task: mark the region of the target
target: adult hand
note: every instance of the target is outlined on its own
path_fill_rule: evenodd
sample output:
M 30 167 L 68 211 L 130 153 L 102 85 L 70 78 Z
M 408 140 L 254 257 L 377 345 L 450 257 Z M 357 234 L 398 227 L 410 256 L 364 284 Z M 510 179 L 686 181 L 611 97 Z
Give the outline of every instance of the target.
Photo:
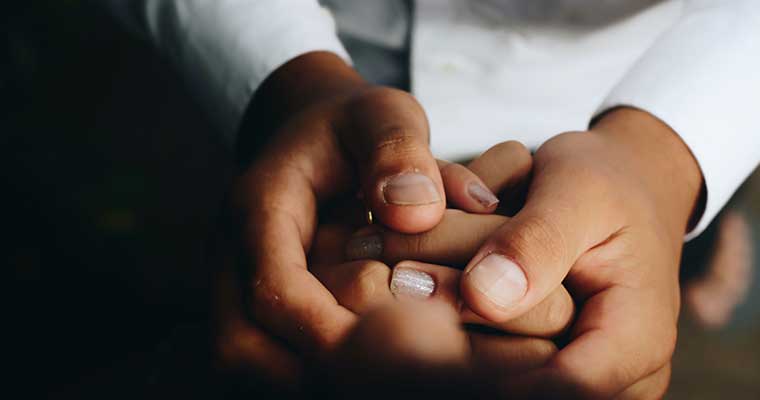
M 228 271 L 223 280 L 241 282 L 243 295 L 237 300 L 222 292 L 219 297 L 227 300 L 216 343 L 220 356 L 231 363 L 239 362 L 234 349 L 253 343 L 270 343 L 257 348 L 281 348 L 300 355 L 295 361 L 318 356 L 338 343 L 356 321 L 355 314 L 338 303 L 334 297 L 308 270 L 306 254 L 311 245 L 321 207 L 334 199 L 363 193 L 365 202 L 379 222 L 400 232 L 422 232 L 435 226 L 443 215 L 446 206 L 443 186 L 437 165 L 428 148 L 428 126 L 424 112 L 412 96 L 402 91 L 368 85 L 336 55 L 316 52 L 296 58 L 275 71 L 259 89 L 252 103 L 251 114 L 241 135 L 241 154 L 245 157 L 247 143 L 271 132 L 272 139 L 253 159 L 236 182 L 228 220 L 235 228 L 226 243 L 238 246 L 218 269 Z M 250 360 L 264 368 L 269 366 L 258 362 L 274 351 L 261 350 L 258 357 L 248 353 Z M 245 304 L 241 307 L 234 303 L 239 300 Z M 251 351 L 258 346 L 247 346 Z

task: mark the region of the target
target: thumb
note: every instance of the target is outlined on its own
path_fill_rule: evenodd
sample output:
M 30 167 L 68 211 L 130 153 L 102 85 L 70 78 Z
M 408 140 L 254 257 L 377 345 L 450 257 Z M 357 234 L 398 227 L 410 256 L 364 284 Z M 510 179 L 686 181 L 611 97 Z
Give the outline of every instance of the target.
M 524 208 L 495 231 L 484 243 L 465 269 L 460 285 L 460 291 L 465 304 L 482 317 L 493 322 L 502 322 L 523 314 L 542 301 L 561 284 L 577 259 L 588 250 L 612 236 L 624 226 L 619 213 L 599 188 L 593 186 L 594 180 L 587 180 L 574 168 L 566 163 L 549 164 L 541 165 L 539 173 L 535 176 Z
M 378 220 L 392 229 L 404 233 L 417 233 L 431 229 L 441 220 L 446 205 L 443 184 L 437 164 L 429 149 L 429 127 L 423 110 L 417 101 L 409 94 L 399 90 L 384 88 L 372 88 L 351 100 L 347 108 L 347 113 L 339 125 L 339 136 L 359 166 L 361 184 L 367 205 Z

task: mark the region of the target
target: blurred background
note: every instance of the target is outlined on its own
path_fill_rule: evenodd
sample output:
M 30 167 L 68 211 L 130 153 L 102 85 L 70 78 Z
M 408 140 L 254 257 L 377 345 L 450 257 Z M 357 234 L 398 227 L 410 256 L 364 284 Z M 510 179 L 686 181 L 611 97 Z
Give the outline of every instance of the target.
M 22 397 L 219 397 L 224 385 L 211 372 L 208 353 L 209 275 L 203 253 L 233 171 L 232 157 L 171 68 L 146 45 L 123 32 L 110 17 L 85 1 L 14 2 L 3 9 L 0 39 L 0 146 L 3 249 L 0 260 L 10 274 L 8 319 L 2 325 L 9 334 L 7 363 L 13 370 L 10 393 L 23 393 Z M 749 289 L 748 296 L 724 326 L 708 328 L 690 313 L 685 301 L 669 399 L 760 398 L 760 285 L 756 275 L 740 279 Z M 756 233 L 760 227 L 760 176 L 757 172 L 730 203 Z M 701 239 L 689 244 L 688 275 L 700 276 L 721 231 L 714 225 Z M 753 234 L 754 269 L 758 269 L 758 233 Z M 742 250 L 729 248 L 727 257 Z

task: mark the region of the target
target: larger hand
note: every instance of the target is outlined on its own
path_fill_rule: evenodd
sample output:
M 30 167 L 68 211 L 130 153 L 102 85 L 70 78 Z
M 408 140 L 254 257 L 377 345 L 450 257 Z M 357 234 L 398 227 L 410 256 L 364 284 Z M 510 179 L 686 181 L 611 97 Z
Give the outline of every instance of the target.
M 259 90 L 254 103 L 254 111 L 269 110 L 271 115 L 263 115 L 274 130 L 273 140 L 255 159 L 237 181 L 231 220 L 242 228 L 233 234 L 243 249 L 240 262 L 245 275 L 246 307 L 259 327 L 251 330 L 251 334 L 262 329 L 305 355 L 316 355 L 338 342 L 355 322 L 355 314 L 337 303 L 335 299 L 306 268 L 306 252 L 311 244 L 321 203 L 342 195 L 354 195 L 363 188 L 365 200 L 382 223 L 402 232 L 420 232 L 433 227 L 442 217 L 445 207 L 445 197 L 438 168 L 428 149 L 428 128 L 424 112 L 409 94 L 396 90 L 369 86 L 339 58 L 327 53 L 311 53 L 293 60 L 275 72 Z M 245 339 L 233 323 L 222 325 L 218 341 L 223 355 L 231 355 L 233 349 Z M 263 135 L 267 132 L 242 132 L 243 135 Z M 242 318 L 232 318 L 238 325 L 248 323 Z

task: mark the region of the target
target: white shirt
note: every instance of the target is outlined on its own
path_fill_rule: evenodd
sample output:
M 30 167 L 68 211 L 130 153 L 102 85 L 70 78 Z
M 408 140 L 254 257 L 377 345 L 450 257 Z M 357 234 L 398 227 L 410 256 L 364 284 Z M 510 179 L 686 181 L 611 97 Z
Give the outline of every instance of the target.
M 703 230 L 760 161 L 760 0 L 416 0 L 411 15 L 402 0 L 323 0 L 324 7 L 314 0 L 109 0 L 115 11 L 137 31 L 143 33 L 178 65 L 231 142 L 253 92 L 272 71 L 296 56 L 318 50 L 334 52 L 353 64 L 371 80 L 383 81 L 382 71 L 392 71 L 393 63 L 384 64 L 371 50 L 410 51 L 411 90 L 424 106 L 430 121 L 433 153 L 439 158 L 458 159 L 473 157 L 498 142 L 513 139 L 535 148 L 552 136 L 565 131 L 586 129 L 593 116 L 621 104 L 646 110 L 672 127 L 684 140 L 700 165 L 707 187 L 707 207 L 696 228 L 686 237 L 693 237 Z

